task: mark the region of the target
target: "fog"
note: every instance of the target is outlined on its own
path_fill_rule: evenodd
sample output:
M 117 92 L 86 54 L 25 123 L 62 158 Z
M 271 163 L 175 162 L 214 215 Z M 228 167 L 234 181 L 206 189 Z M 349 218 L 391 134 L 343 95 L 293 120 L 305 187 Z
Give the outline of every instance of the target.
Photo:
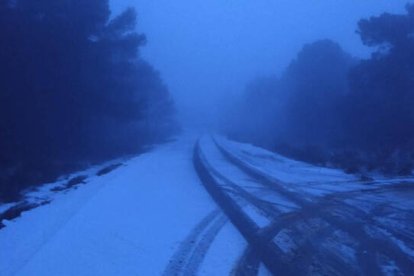
M 59 1 L 7 0 L 0 3 L 0 128 L 7 131 L 0 132 L 0 192 L 0 200 L 15 200 L 23 190 L 33 184 L 51 181 L 62 174 L 113 158 L 143 152 L 152 145 L 170 140 L 183 129 L 213 128 L 235 140 L 243 140 L 298 159 L 346 168 L 350 170 L 380 168 L 387 172 L 408 174 L 414 166 L 414 93 L 414 5 L 408 5 L 406 0 L 325 1 L 215 0 L 129 0 Z
M 138 12 L 138 31 L 146 34 L 149 43 L 142 50 L 142 55 L 158 69 L 169 88 L 176 102 L 181 120 L 185 124 L 204 123 L 212 121 L 222 103 L 243 93 L 246 84 L 258 76 L 280 75 L 304 44 L 325 38 L 338 42 L 346 52 L 358 57 L 367 57 L 371 51 L 363 45 L 355 32 L 358 20 L 385 12 L 402 13 L 407 0 L 374 0 L 358 1 L 340 0 L 336 1 L 320 0 L 309 1 L 293 0 L 208 0 L 112 0 L 112 10 L 115 15 L 128 6 L 134 6 Z
M 414 0 L 0 0 L 0 275 L 402 275 L 414 274 Z

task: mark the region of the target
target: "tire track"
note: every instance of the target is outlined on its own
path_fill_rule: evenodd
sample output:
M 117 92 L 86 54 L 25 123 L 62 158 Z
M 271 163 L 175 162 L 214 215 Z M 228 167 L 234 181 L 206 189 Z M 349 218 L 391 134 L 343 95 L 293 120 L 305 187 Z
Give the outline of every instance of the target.
M 281 187 L 279 183 L 271 177 L 246 164 L 226 150 L 214 140 L 215 144 L 226 158 L 232 163 L 237 166 L 247 174 L 252 177 L 262 181 L 259 182 L 273 189 L 298 205 L 302 207 L 302 215 L 312 215 L 320 218 L 351 235 L 356 240 L 360 243 L 358 254 L 358 259 L 359 265 L 363 270 L 363 274 L 376 275 L 382 275 L 377 256 L 380 253 L 389 256 L 393 256 L 393 259 L 401 270 L 408 276 L 414 266 L 413 260 L 406 255 L 401 249 L 385 237 L 381 239 L 373 237 L 367 234 L 363 227 L 363 223 L 357 222 L 353 222 L 356 218 L 363 222 L 367 222 L 368 215 L 360 210 L 341 202 L 336 201 L 333 206 L 327 206 L 326 202 L 333 200 L 328 197 L 315 204 L 304 200 L 300 198 L 296 194 Z M 349 221 L 344 221 L 327 212 L 328 207 L 334 207 L 341 210 L 348 209 L 347 213 L 353 216 Z
M 223 213 L 220 209 L 216 209 L 210 213 L 199 222 L 181 244 L 172 256 L 169 262 L 162 275 L 166 276 L 177 275 L 184 275 L 183 271 L 189 259 L 194 255 L 194 251 L 197 246 L 198 242 L 202 237 L 208 235 L 212 235 L 208 231 L 206 234 L 206 229 L 211 225 L 217 220 L 217 218 L 221 217 Z
M 233 276 L 254 276 L 258 275 L 259 267 L 261 262 L 260 259 L 257 254 L 251 246 L 248 246 L 239 260 L 233 270 L 232 275 Z
M 283 253 L 275 246 L 272 246 L 262 240 L 257 236 L 258 228 L 249 216 L 247 216 L 233 200 L 231 197 L 220 188 L 220 184 L 218 184 L 209 170 L 210 166 L 206 161 L 200 150 L 200 145 L 198 141 L 194 149 L 193 161 L 195 168 L 203 184 L 206 189 L 228 217 L 233 224 L 239 231 L 259 255 L 262 261 L 267 267 L 271 273 L 276 274 L 280 271 L 284 271 L 288 272 L 287 275 L 294 275 L 294 267 L 291 272 L 291 267 L 285 267 L 278 257 Z
M 220 215 L 213 224 L 207 231 L 194 249 L 186 265 L 183 269 L 181 275 L 186 276 L 190 276 L 197 275 L 200 267 L 204 259 L 206 254 L 211 246 L 214 240 L 218 234 L 229 220 L 223 215 Z

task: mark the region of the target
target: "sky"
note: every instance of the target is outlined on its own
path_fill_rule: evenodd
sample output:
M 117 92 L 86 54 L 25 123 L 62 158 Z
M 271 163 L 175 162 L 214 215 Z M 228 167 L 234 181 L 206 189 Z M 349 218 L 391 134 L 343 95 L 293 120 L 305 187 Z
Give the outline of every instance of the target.
M 241 94 L 247 83 L 259 76 L 280 75 L 304 44 L 320 39 L 331 39 L 339 42 L 344 49 L 356 57 L 367 57 L 370 50 L 363 46 L 355 32 L 358 20 L 385 12 L 402 13 L 407 0 L 226 0 L 111 0 L 112 13 L 118 13 L 128 6 L 136 7 L 139 16 L 138 31 L 146 34 L 148 42 L 142 52 L 143 57 L 151 63 L 160 73 L 176 102 L 180 117 L 184 123 L 197 121 L 202 122 L 208 121 L 217 111 L 222 103 Z

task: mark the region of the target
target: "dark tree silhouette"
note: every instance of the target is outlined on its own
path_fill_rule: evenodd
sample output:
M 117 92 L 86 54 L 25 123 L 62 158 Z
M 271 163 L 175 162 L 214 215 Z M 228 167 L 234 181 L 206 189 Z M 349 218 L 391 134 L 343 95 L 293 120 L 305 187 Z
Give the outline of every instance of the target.
M 348 133 L 352 134 L 348 137 L 352 146 L 362 150 L 371 155 L 369 163 L 375 162 L 372 166 L 380 167 L 386 172 L 410 173 L 412 165 L 414 140 L 414 113 L 412 107 L 414 103 L 414 5 L 407 5 L 407 13 L 402 15 L 396 15 L 385 13 L 380 16 L 360 21 L 358 33 L 365 44 L 377 49 L 369 60 L 364 60 L 350 72 L 350 83 L 353 91 L 347 100 L 348 110 L 351 112 L 346 113 Z
M 52 180 L 59 175 L 91 163 L 126 154 L 137 152 L 147 144 L 161 141 L 173 132 L 173 105 L 167 90 L 156 71 L 139 56 L 139 48 L 145 44 L 145 36 L 135 32 L 136 14 L 133 9 L 128 9 L 110 21 L 108 0 L 64 0 L 60 1 L 40 0 L 0 1 L 0 200 L 12 200 L 17 198 L 21 190 L 33 184 Z
M 351 56 L 344 52 L 338 44 L 329 40 L 323 40 L 310 44 L 306 45 L 298 55 L 297 59 L 291 63 L 284 75 L 284 81 L 286 84 L 287 102 L 285 130 L 286 129 L 285 142 L 298 146 L 325 146 L 333 142 L 332 138 L 340 135 L 341 129 L 336 113 L 342 100 L 348 92 L 347 74 L 350 68 L 355 62 Z
M 348 93 L 347 72 L 356 61 L 343 51 L 338 44 L 329 40 L 322 40 L 314 43 L 305 45 L 297 57 L 290 65 L 280 79 L 260 79 L 248 88 L 248 96 L 241 111 L 237 117 L 241 122 L 237 130 L 231 131 L 234 137 L 253 142 L 296 158 L 314 162 L 324 162 L 326 158 L 323 152 L 327 147 L 338 144 L 343 130 L 342 125 L 338 124 L 339 118 L 338 110 L 344 98 Z
M 361 20 L 358 25 L 358 32 L 364 44 L 374 48 L 371 58 L 357 62 L 341 50 L 338 44 L 328 41 L 321 41 L 305 46 L 280 79 L 273 86 L 268 86 L 262 81 L 250 90 L 246 109 L 250 108 L 250 113 L 240 112 L 241 123 L 237 131 L 231 130 L 235 137 L 255 142 L 296 158 L 312 162 L 339 166 L 350 172 L 377 170 L 391 174 L 408 174 L 412 171 L 414 158 L 414 4 L 406 6 L 406 13 L 400 15 L 385 13 L 379 16 Z M 241 114 L 248 114 L 247 119 Z M 253 125 L 254 132 L 249 131 Z

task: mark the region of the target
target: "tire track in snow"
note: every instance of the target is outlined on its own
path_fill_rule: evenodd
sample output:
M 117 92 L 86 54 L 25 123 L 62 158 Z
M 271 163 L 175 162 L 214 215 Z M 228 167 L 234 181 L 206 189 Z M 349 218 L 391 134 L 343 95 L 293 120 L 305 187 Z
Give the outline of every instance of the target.
M 260 229 L 256 224 L 242 209 L 217 181 L 212 174 L 210 170 L 211 166 L 207 161 L 200 149 L 200 144 L 198 141 L 194 149 L 194 166 L 203 184 L 206 189 L 230 220 L 243 236 L 259 255 L 263 263 L 267 266 L 268 270 L 274 274 L 276 274 L 281 271 L 284 271 L 286 275 L 293 275 L 295 272 L 295 268 L 285 266 L 281 259 L 277 257 L 282 255 L 281 249 L 274 245 L 270 245 L 259 237 L 257 234 Z
M 222 181 L 222 185 L 218 184 L 223 192 L 235 194 L 246 200 L 249 203 L 257 208 L 271 218 L 275 220 L 278 227 L 277 231 L 271 232 L 271 234 L 265 233 L 257 233 L 257 239 L 261 240 L 263 244 L 270 244 L 273 238 L 284 227 L 280 227 L 280 221 L 279 217 L 282 213 L 269 202 L 260 199 L 245 190 L 222 175 L 209 165 L 208 168 L 209 173 Z M 258 258 L 257 253 L 250 244 L 250 247 L 248 247 L 235 268 L 233 272 L 236 275 L 256 275 L 259 269 L 260 262 L 260 258 Z M 299 248 L 307 252 L 302 259 L 302 265 L 305 261 L 310 264 L 311 260 L 312 252 L 317 252 L 318 250 L 317 246 L 313 244 L 310 238 L 307 238 Z M 355 272 L 348 268 L 339 259 L 332 256 L 326 256 L 325 259 L 330 259 L 332 263 L 336 263 L 336 267 L 342 267 L 342 271 L 349 271 L 352 275 Z M 304 268 L 299 269 L 292 263 L 289 265 L 285 262 L 283 266 L 284 270 L 291 274 L 304 273 Z M 275 256 L 279 256 L 278 259 L 284 259 L 283 252 L 279 252 L 277 250 L 273 252 Z M 303 220 L 302 212 L 296 212 L 299 216 L 292 221 L 294 222 Z M 321 230 L 316 234 L 322 234 Z M 295 263 L 296 265 L 299 261 L 297 259 Z M 284 222 L 283 225 L 287 225 Z
M 186 266 L 182 269 L 182 275 L 189 276 L 198 275 L 198 271 L 208 251 L 217 235 L 228 221 L 228 220 L 224 215 L 220 215 L 210 227 L 194 249 L 188 261 Z
M 198 223 L 191 231 L 175 252 L 170 259 L 169 263 L 165 269 L 162 275 L 166 276 L 177 275 L 186 275 L 185 273 L 186 269 L 189 265 L 189 260 L 196 260 L 201 263 L 204 258 L 205 254 L 209 247 L 206 240 L 211 243 L 216 235 L 212 230 L 208 231 L 209 227 L 216 229 L 217 227 L 217 221 L 223 221 L 223 213 L 219 208 L 211 212 Z M 225 222 L 221 224 L 217 232 L 224 226 Z M 197 268 L 198 264 L 194 264 L 190 266 Z M 201 251 L 194 252 L 197 247 Z M 202 241 L 203 247 L 199 246 L 200 241 L 201 243 Z M 200 257 L 196 258 L 195 255 L 200 254 Z
M 204 258 L 215 238 L 228 220 L 218 209 L 208 215 L 194 228 L 170 260 L 170 263 L 164 271 L 163 275 L 196 275 Z M 256 207 L 269 217 L 279 211 L 276 208 L 268 202 L 259 199 L 227 179 L 223 177 L 217 172 L 215 171 L 216 176 L 226 182 L 226 185 L 230 186 L 233 190 L 231 191 Z
M 243 253 L 243 254 L 233 269 L 232 276 L 254 276 L 258 275 L 259 267 L 261 263 L 260 259 L 257 254 L 251 246 L 248 246 Z
M 254 178 L 258 179 L 262 183 L 288 198 L 293 202 L 302 207 L 302 215 L 307 216 L 312 215 L 320 218 L 351 235 L 360 244 L 357 254 L 359 267 L 362 269 L 364 274 L 374 275 L 381 275 L 381 270 L 378 261 L 378 254 L 383 254 L 386 256 L 391 256 L 402 272 L 408 275 L 414 265 L 414 261 L 405 254 L 401 249 L 388 239 L 384 238 L 373 237 L 367 234 L 363 226 L 369 219 L 368 215 L 359 209 L 340 201 L 331 202 L 334 195 L 327 196 L 315 204 L 302 199 L 296 194 L 284 188 L 271 177 L 256 169 L 247 164 L 226 150 L 214 140 L 215 144 L 229 161 L 240 168 L 247 174 Z M 339 218 L 330 212 L 327 212 L 328 207 L 334 207 L 341 211 L 348 209 L 347 214 L 352 215 L 347 222 L 343 218 Z M 328 206 L 327 203 L 331 203 L 332 206 Z M 355 221 L 356 218 L 360 221 Z

